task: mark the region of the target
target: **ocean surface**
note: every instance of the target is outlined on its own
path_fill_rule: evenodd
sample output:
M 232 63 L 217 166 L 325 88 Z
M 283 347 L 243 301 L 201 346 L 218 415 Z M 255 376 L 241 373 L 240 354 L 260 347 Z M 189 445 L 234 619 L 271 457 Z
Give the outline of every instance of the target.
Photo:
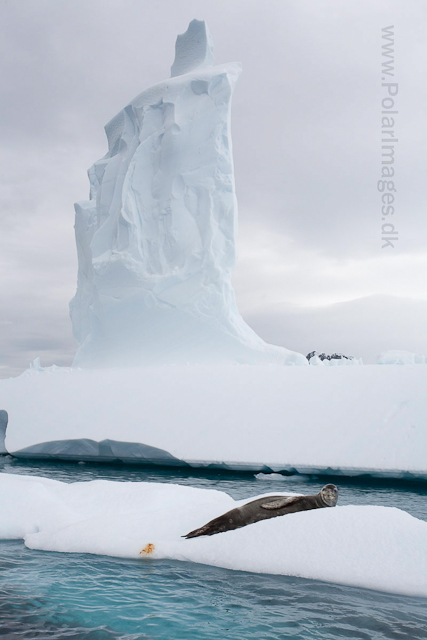
M 339 639 L 427 639 L 427 599 L 401 596 L 292 577 L 254 574 L 176 561 L 154 560 L 145 562 L 84 554 L 63 554 L 28 550 L 21 541 L 0 541 L 0 639 L 19 638 L 32 640 L 69 638 L 95 640 L 113 639 L 198 640 Z M 282 477 L 247 474 L 154 469 L 92 464 L 25 462 L 0 455 L 0 472 L 39 475 L 67 482 L 101 479 L 176 483 L 225 491 L 237 499 L 248 498 L 264 492 L 283 492 L 316 493 L 329 479 L 339 487 L 339 504 L 371 504 L 398 507 L 427 522 L 427 483 L 299 476 Z

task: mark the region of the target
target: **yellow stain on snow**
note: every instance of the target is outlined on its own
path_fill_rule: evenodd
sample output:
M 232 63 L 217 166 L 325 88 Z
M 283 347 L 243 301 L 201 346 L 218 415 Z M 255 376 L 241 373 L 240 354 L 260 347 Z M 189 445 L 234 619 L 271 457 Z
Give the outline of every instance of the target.
M 149 543 L 140 551 L 139 555 L 149 555 L 153 553 L 155 549 L 155 545 L 153 543 Z

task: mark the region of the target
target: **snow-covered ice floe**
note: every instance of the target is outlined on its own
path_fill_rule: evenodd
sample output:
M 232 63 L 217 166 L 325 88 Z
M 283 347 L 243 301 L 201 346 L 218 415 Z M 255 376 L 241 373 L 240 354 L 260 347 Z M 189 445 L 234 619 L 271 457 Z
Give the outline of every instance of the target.
M 0 539 L 23 539 L 28 548 L 50 551 L 100 554 L 142 560 L 166 558 L 200 563 L 236 570 L 296 576 L 410 595 L 427 596 L 427 524 L 396 508 L 372 506 L 340 506 L 293 514 L 264 521 L 236 530 L 186 541 L 180 536 L 248 500 L 235 501 L 224 492 L 161 483 L 96 481 L 68 484 L 40 477 L 0 474 Z
M 371 365 L 348 367 L 301 367 L 234 365 L 222 366 L 166 366 L 101 370 L 47 369 L 0 382 L 0 408 L 7 411 L 9 421 L 6 433 L 6 448 L 9 453 L 23 457 L 113 461 L 226 468 L 240 470 L 358 475 L 405 478 L 427 478 L 427 367 L 418 366 L 390 367 Z

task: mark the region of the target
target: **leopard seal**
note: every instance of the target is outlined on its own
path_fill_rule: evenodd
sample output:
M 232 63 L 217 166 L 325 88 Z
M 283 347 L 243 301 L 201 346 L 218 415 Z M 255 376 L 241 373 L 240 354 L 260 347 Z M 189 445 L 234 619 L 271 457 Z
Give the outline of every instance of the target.
M 203 526 L 190 532 L 183 537 L 187 539 L 203 536 L 208 536 L 246 526 L 262 520 L 302 511 L 327 507 L 333 507 L 337 504 L 338 496 L 338 488 L 331 483 L 323 487 L 319 493 L 315 495 L 293 496 L 276 495 L 259 498 L 233 509 L 209 522 Z

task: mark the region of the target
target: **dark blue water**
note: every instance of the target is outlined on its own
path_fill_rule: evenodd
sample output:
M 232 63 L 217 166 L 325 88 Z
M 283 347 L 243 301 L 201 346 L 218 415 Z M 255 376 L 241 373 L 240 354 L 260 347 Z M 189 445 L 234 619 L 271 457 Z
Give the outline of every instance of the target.
M 79 554 L 60 554 L 27 550 L 21 541 L 2 541 L 0 545 L 0 638 L 48 639 L 67 638 L 95 640 L 149 638 L 159 640 L 224 640 L 311 639 L 334 640 L 338 638 L 427 640 L 427 599 L 400 596 L 291 577 L 253 574 L 175 561 L 164 560 L 145 562 Z M 226 491 L 236 498 L 244 498 L 268 491 L 314 493 L 326 482 L 325 478 L 291 477 L 279 479 L 249 475 L 151 470 L 130 467 L 22 462 L 0 457 L 0 472 L 42 475 L 67 482 L 100 478 L 122 481 L 141 481 L 172 482 Z M 375 504 L 399 507 L 420 518 L 427 520 L 427 487 L 426 483 L 365 482 L 336 479 L 340 494 L 339 504 Z

